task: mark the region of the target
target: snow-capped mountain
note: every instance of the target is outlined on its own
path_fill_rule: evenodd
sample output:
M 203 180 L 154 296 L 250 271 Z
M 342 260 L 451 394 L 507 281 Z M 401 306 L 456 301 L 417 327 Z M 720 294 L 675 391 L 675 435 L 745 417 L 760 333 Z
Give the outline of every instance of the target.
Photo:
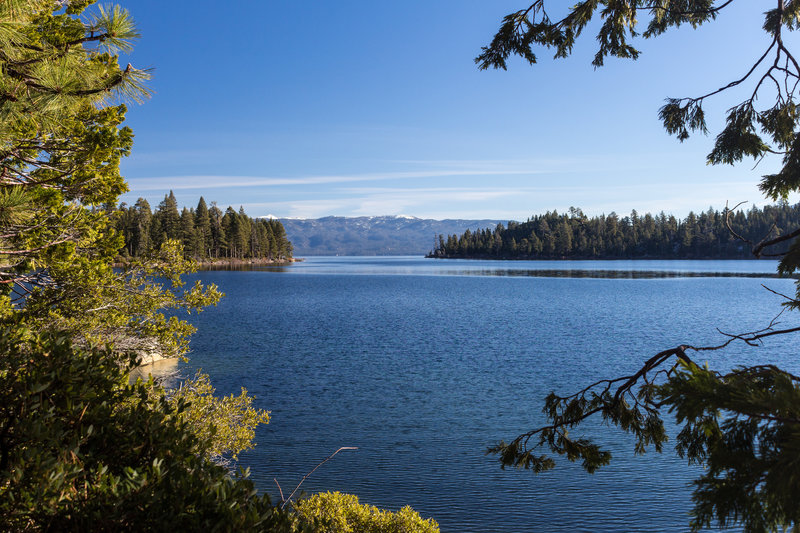
M 279 218 L 294 247 L 294 256 L 299 257 L 317 255 L 423 255 L 432 250 L 438 235 L 462 234 L 468 229 L 473 230 L 496 226 L 499 222 L 506 223 L 498 220 L 459 220 L 453 219 L 443 220 L 423 219 L 401 215 L 397 216 L 352 217 L 328 217 L 312 219 Z

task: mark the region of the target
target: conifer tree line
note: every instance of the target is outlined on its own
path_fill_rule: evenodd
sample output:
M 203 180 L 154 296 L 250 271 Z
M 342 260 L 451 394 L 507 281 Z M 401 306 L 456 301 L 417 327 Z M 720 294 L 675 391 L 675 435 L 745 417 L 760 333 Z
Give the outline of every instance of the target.
M 171 190 L 153 212 L 146 199 L 140 198 L 130 207 L 123 203 L 115 212 L 115 222 L 117 230 L 124 238 L 125 244 L 120 254 L 126 257 L 138 257 L 158 248 L 168 240 L 177 240 L 182 243 L 185 258 L 198 260 L 237 259 L 267 259 L 277 261 L 292 259 L 292 247 L 279 220 L 249 217 L 241 206 L 238 212 L 229 206 L 224 212 L 213 201 L 209 207 L 202 196 L 195 208 L 184 208 L 180 211 L 174 194 Z
M 570 208 L 568 213 L 560 214 L 555 211 L 532 217 L 522 223 L 511 221 L 506 227 L 501 224 L 494 228 L 472 231 L 468 230 L 462 235 L 439 236 L 437 246 L 429 256 L 441 258 L 549 259 L 572 258 L 652 258 L 661 259 L 752 258 L 751 246 L 735 236 L 731 231 L 752 242 L 758 242 L 767 235 L 778 236 L 786 229 L 800 227 L 800 204 L 790 205 L 784 201 L 761 209 L 754 207 L 746 211 L 715 210 L 711 208 L 699 214 L 691 212 L 682 220 L 662 212 L 655 216 L 648 213 L 641 217 L 634 209 L 629 216 L 620 217 L 615 213 L 588 218 L 579 208 Z M 785 252 L 786 245 L 773 253 Z

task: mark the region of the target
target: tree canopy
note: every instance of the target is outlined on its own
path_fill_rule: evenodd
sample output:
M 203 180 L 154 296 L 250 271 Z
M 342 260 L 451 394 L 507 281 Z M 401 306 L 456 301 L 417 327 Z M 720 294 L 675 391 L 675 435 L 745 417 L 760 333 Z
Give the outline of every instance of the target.
M 737 341 L 757 347 L 768 337 L 800 331 L 798 327 L 780 328 L 777 318 L 758 331 L 726 336 L 717 347 L 683 344 L 650 357 L 628 375 L 600 380 L 564 397 L 553 392 L 546 398 L 543 410 L 549 423 L 492 448 L 502 463 L 539 472 L 555 467 L 552 457 L 539 453 L 540 448 L 581 463 L 589 473 L 611 461 L 611 454 L 590 439 L 573 435 L 581 422 L 594 415 L 635 435 L 635 453 L 643 453 L 649 446 L 660 452 L 667 439 L 663 416 L 672 415 L 682 428 L 677 437 L 676 453 L 705 468 L 694 486 L 691 529 L 739 524 L 748 532 L 773 531 L 800 526 L 800 464 L 796 461 L 800 438 L 800 377 L 781 369 L 779 360 L 722 371 L 701 367 L 693 360 L 699 354 L 711 355 Z M 683 141 L 693 133 L 709 133 L 703 106 L 707 100 L 736 86 L 747 87 L 747 97 L 727 110 L 724 125 L 706 159 L 709 164 L 735 164 L 747 158 L 779 157 L 780 171 L 762 177 L 760 188 L 770 198 L 783 199 L 800 189 L 800 126 L 796 100 L 800 66 L 786 44 L 788 34 L 800 28 L 800 1 L 764 0 L 763 29 L 772 39 L 752 64 L 743 64 L 741 73 L 717 89 L 696 96 L 668 98 L 658 115 L 666 131 Z M 593 19 L 599 19 L 598 48 L 592 64 L 600 68 L 608 57 L 636 59 L 641 52 L 635 46 L 637 38 L 653 38 L 684 24 L 697 28 L 712 21 L 736 0 L 582 0 L 569 7 L 563 16 L 551 18 L 544 0 L 537 0 L 504 18 L 497 33 L 475 60 L 481 69 L 508 67 L 507 60 L 514 54 L 535 65 L 539 49 L 553 50 L 555 58 L 569 57 L 577 40 Z M 800 269 L 800 228 L 780 228 L 774 225 L 757 239 L 732 232 L 756 256 L 780 256 L 779 273 L 790 274 Z M 781 295 L 788 310 L 800 307 L 800 285 L 795 296 Z
M 5 531 L 62 530 L 84 531 L 153 530 L 288 530 L 294 528 L 287 514 L 271 505 L 268 497 L 258 495 L 246 475 L 235 475 L 208 459 L 250 447 L 253 426 L 266 421 L 267 413 L 251 409 L 249 396 L 214 399 L 206 376 L 200 376 L 179 392 L 168 396 L 155 382 L 128 384 L 128 374 L 146 347 L 177 355 L 185 352 L 191 325 L 165 313 L 175 309 L 196 310 L 217 300 L 221 294 L 215 288 L 196 285 L 184 290 L 180 274 L 191 269 L 178 240 L 167 240 L 121 270 L 111 266 L 124 242 L 114 226 L 110 209 L 127 187 L 119 171 L 120 159 L 130 152 L 134 135 L 123 123 L 126 108 L 122 101 L 145 98 L 147 73 L 130 66 L 120 67 L 116 52 L 128 50 L 137 33 L 129 13 L 118 7 L 90 7 L 92 0 L 11 0 L 0 3 L 0 396 L 0 529 Z
M 144 84 L 150 74 L 129 64 L 122 69 L 116 54 L 130 50 L 138 32 L 128 12 L 118 7 L 98 7 L 86 13 L 91 1 L 13 0 L 0 5 L 0 228 L 0 315 L 37 330 L 58 329 L 85 341 L 113 341 L 125 349 L 157 344 L 166 352 L 183 353 L 191 328 L 185 322 L 164 316 L 163 310 L 201 308 L 217 301 L 220 295 L 215 286 L 184 288 L 179 275 L 193 266 L 181 259 L 177 243 L 168 242 L 122 272 L 113 270 L 112 262 L 123 243 L 106 210 L 128 188 L 119 170 L 120 159 L 129 154 L 134 139 L 131 129 L 123 125 L 126 109 L 123 101 L 141 100 L 149 96 Z M 155 274 L 171 281 L 171 290 L 149 281 Z
M 510 221 L 505 225 L 473 231 L 468 230 L 461 235 L 440 236 L 437 246 L 429 256 L 440 258 L 536 259 L 586 258 L 611 259 L 646 258 L 653 259 L 739 259 L 752 257 L 752 250 L 741 238 L 756 240 L 771 231 L 773 226 L 779 229 L 800 227 L 800 206 L 782 202 L 776 205 L 733 212 L 726 208 L 721 212 L 712 208 L 698 214 L 691 212 L 683 219 L 662 213 L 656 215 L 640 214 L 634 209 L 629 215 L 621 217 L 614 212 L 596 217 L 588 217 L 578 208 L 570 208 L 569 212 L 560 214 L 554 211 L 531 217 L 525 222 Z M 784 242 L 776 246 L 773 252 L 786 252 L 790 243 Z
M 152 213 L 149 203 L 141 197 L 133 206 L 121 205 L 113 213 L 116 229 L 123 236 L 124 244 L 121 253 L 124 259 L 146 256 L 169 240 L 176 240 L 182 243 L 184 257 L 191 260 L 206 261 L 234 259 L 245 260 L 251 259 L 277 261 L 286 261 L 292 259 L 292 246 L 280 221 L 275 219 L 262 218 L 254 219 L 246 215 L 243 209 L 236 211 L 230 206 L 224 212 L 212 201 L 210 209 L 202 196 L 196 208 L 184 209 L 179 213 L 175 195 L 171 191 Z
M 128 12 L 118 7 L 92 6 L 94 0 L 11 0 L 0 2 L 0 531 L 318 531 L 330 519 L 309 508 L 308 516 L 272 504 L 267 494 L 259 495 L 245 471 L 232 472 L 226 462 L 253 445 L 254 427 L 268 422 L 268 412 L 254 408 L 246 391 L 218 399 L 207 375 L 199 374 L 178 389 L 167 390 L 154 380 L 130 382 L 129 374 L 149 348 L 168 355 L 184 355 L 192 329 L 175 311 L 197 312 L 222 297 L 216 286 L 184 286 L 180 275 L 194 268 L 193 258 L 262 254 L 273 258 L 290 257 L 291 249 L 279 221 L 252 220 L 241 210 L 209 208 L 202 198 L 196 210 L 178 211 L 174 195 L 168 195 L 154 214 L 143 199 L 130 209 L 115 209 L 120 194 L 128 190 L 118 165 L 132 147 L 133 132 L 123 124 L 127 101 L 145 99 L 147 72 L 119 64 L 118 52 L 129 50 L 138 33 Z M 437 529 L 407 509 L 394 516 L 387 513 L 367 518 L 368 527 L 423 522 L 424 532 Z M 113 264 L 127 250 L 129 255 L 121 268 Z

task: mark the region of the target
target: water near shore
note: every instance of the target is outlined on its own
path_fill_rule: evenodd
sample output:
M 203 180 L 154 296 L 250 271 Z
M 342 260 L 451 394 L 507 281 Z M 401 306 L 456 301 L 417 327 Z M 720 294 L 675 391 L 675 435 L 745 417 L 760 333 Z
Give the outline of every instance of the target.
M 314 473 L 303 486 L 306 491 L 335 490 L 356 493 L 367 503 L 393 509 L 409 503 L 424 516 L 434 516 L 445 532 L 596 531 L 686 531 L 690 504 L 690 482 L 697 473 L 672 453 L 632 456 L 633 442 L 615 429 L 593 423 L 585 428 L 614 451 L 612 465 L 590 476 L 574 464 L 560 464 L 556 470 L 542 475 L 500 469 L 495 458 L 483 455 L 486 447 L 543 423 L 542 398 L 552 389 L 565 392 L 599 378 L 629 372 L 654 353 L 681 343 L 714 344 L 722 339 L 717 331 L 739 332 L 763 328 L 779 310 L 780 298 L 762 288 L 761 283 L 783 293 L 792 293 L 794 280 L 774 279 L 775 263 L 754 261 L 550 261 L 532 262 L 446 261 L 417 258 L 312 258 L 294 265 L 239 271 L 209 271 L 196 274 L 228 294 L 218 307 L 189 318 L 198 326 L 185 375 L 200 367 L 209 373 L 219 393 L 237 392 L 242 385 L 258 397 L 258 406 L 272 411 L 271 423 L 257 434 L 257 449 L 240 457 L 260 489 L 276 494 L 275 477 L 286 490 L 339 446 L 358 446 L 358 452 L 343 452 Z M 763 348 L 738 347 L 701 356 L 718 368 L 768 360 L 798 371 L 795 338 L 773 338 Z M 784 325 L 797 325 L 790 313 Z

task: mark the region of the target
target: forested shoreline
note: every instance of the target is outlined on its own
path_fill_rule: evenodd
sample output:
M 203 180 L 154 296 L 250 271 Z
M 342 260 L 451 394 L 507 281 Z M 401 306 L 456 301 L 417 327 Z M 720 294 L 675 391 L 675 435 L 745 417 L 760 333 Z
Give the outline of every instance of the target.
M 179 212 L 175 194 L 171 191 L 153 212 L 147 199 L 141 198 L 131 207 L 123 203 L 114 211 L 114 222 L 117 230 L 124 238 L 125 244 L 120 253 L 122 259 L 138 257 L 152 250 L 158 250 L 166 240 L 177 240 L 182 243 L 184 256 L 202 263 L 222 261 L 251 261 L 278 262 L 292 261 L 292 246 L 280 221 L 273 219 L 249 217 L 241 207 L 238 212 L 230 206 L 224 211 L 213 202 L 209 206 L 201 196 L 196 208 L 184 208 Z
M 777 237 L 788 229 L 800 226 L 800 204 L 789 205 L 786 201 L 760 209 L 755 206 L 746 211 L 715 210 L 711 208 L 699 214 L 691 212 L 683 220 L 662 212 L 655 216 L 648 213 L 641 217 L 635 209 L 629 216 L 620 217 L 615 213 L 588 218 L 579 208 L 570 208 L 568 213 L 560 214 L 556 211 L 531 217 L 523 223 L 510 221 L 506 227 L 502 225 L 473 232 L 468 230 L 462 235 L 438 236 L 438 246 L 427 256 L 437 258 L 513 259 L 741 259 L 752 258 L 752 243 L 757 243 L 767 236 Z M 771 253 L 786 252 L 788 243 Z

